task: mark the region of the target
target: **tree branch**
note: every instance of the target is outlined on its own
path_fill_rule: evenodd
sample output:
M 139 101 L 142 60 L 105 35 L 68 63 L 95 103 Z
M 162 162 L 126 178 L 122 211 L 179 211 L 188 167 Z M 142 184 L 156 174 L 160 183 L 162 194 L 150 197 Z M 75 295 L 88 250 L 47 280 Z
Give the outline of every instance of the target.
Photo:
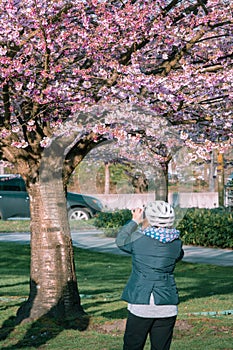
M 168 75 L 171 70 L 179 61 L 184 55 L 186 53 L 192 48 L 205 33 L 205 29 L 201 29 L 184 47 L 179 51 L 171 61 L 167 61 L 162 64 L 161 67 L 162 68 L 164 72 L 163 75 Z
M 206 15 L 208 15 L 209 12 L 205 5 L 207 2 L 208 1 L 198 0 L 197 1 L 197 2 L 203 9 Z
M 77 142 L 69 151 L 66 156 L 66 159 L 64 163 L 63 172 L 63 181 L 64 179 L 66 184 L 68 182 L 67 181 L 76 167 L 86 155 L 88 152 L 106 140 L 103 136 L 104 135 L 99 135 L 97 139 L 96 140 L 96 136 L 92 131 L 91 133 Z
M 3 86 L 2 91 L 3 99 L 4 111 L 4 115 L 0 115 L 0 126 L 8 126 L 10 122 L 10 115 L 11 117 L 10 108 L 10 102 L 9 91 L 9 87 L 8 83 L 5 83 Z

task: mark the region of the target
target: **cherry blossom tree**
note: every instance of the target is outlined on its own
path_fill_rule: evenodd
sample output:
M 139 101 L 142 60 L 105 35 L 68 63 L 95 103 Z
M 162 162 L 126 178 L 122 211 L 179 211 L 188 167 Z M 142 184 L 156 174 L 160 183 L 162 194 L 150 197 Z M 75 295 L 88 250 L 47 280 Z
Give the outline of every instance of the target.
M 21 174 L 25 181 L 30 198 L 31 224 L 31 278 L 29 299 L 19 310 L 18 319 L 33 320 L 47 314 L 61 319 L 76 318 L 84 314 L 79 295 L 73 258 L 72 244 L 66 210 L 66 185 L 73 171 L 90 150 L 109 139 L 115 139 L 119 142 L 134 137 L 131 156 L 136 144 L 146 144 L 152 148 L 156 156 L 162 155 L 154 149 L 158 135 L 158 120 L 165 120 L 176 134 L 180 134 L 182 142 L 196 149 L 197 153 L 208 154 L 214 146 L 221 150 L 232 145 L 232 46 L 232 5 L 230 0 L 109 0 L 0 0 L 0 7 L 0 151 L 2 161 L 12 163 L 15 172 Z M 170 152 L 171 139 L 166 138 L 167 157 Z

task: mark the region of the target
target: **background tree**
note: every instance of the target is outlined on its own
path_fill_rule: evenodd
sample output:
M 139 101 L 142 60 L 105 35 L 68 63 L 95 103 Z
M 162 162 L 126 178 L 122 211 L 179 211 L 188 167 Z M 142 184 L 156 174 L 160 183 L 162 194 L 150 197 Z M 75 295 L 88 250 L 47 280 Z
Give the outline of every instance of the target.
M 20 310 L 19 319 L 36 319 L 47 313 L 62 319 L 79 317 L 83 313 L 78 292 L 69 226 L 66 211 L 66 184 L 74 169 L 91 149 L 107 139 L 127 139 L 133 131 L 144 130 L 148 139 L 155 134 L 158 117 L 166 119 L 178 130 L 182 126 L 190 143 L 201 142 L 199 149 L 212 146 L 216 141 L 232 145 L 232 5 L 230 1 L 203 0 L 193 1 L 167 0 L 106 1 L 90 0 L 84 1 L 68 0 L 0 0 L 0 94 L 1 159 L 14 165 L 14 171 L 21 174 L 25 180 L 30 199 L 31 221 L 31 278 L 29 299 Z M 151 113 L 130 113 L 144 108 Z M 124 103 L 125 108 L 118 113 L 118 105 Z M 105 117 L 108 111 L 111 117 Z

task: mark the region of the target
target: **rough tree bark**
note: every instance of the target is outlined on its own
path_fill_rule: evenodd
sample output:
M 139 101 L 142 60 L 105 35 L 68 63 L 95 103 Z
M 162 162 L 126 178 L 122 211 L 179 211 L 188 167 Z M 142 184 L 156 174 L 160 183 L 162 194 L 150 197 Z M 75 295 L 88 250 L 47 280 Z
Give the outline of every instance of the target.
M 69 320 L 81 317 L 84 313 L 81 303 L 77 285 L 72 244 L 69 225 L 66 208 L 66 199 L 63 187 L 62 179 L 56 177 L 46 182 L 43 180 L 30 185 L 28 189 L 30 199 L 31 221 L 31 265 L 30 288 L 30 294 L 28 299 L 18 311 L 18 321 L 36 320 L 45 315 L 53 316 L 61 320 Z
M 26 303 L 22 306 L 18 312 L 18 320 L 34 320 L 46 315 L 50 315 L 60 319 L 76 318 L 84 314 L 81 304 L 78 290 L 74 264 L 72 243 L 66 209 L 66 200 L 61 181 L 56 179 L 47 183 L 37 183 L 30 186 L 29 193 L 31 200 L 30 204 L 31 214 L 31 265 L 30 288 L 30 294 Z
M 66 136 L 65 139 L 57 139 L 49 148 L 45 150 L 38 164 L 34 164 L 33 174 L 37 174 L 32 180 L 32 170 L 23 176 L 25 180 L 30 199 L 31 225 L 30 223 L 31 237 L 31 262 L 30 285 L 30 293 L 28 299 L 19 309 L 17 315 L 17 321 L 22 322 L 33 321 L 45 316 L 51 317 L 64 322 L 72 322 L 72 327 L 76 324 L 79 329 L 85 329 L 88 325 L 88 318 L 81 305 L 75 269 L 73 249 L 71 236 L 67 212 L 66 193 L 66 188 L 67 180 L 63 180 L 74 167 L 68 165 L 66 170 L 63 168 L 66 161 L 67 152 L 66 151 L 69 141 Z M 84 147 L 82 142 L 82 147 L 75 146 L 77 153 L 80 153 L 75 162 L 81 161 L 85 155 L 93 145 L 90 137 Z M 81 151 L 77 151 L 80 147 Z M 71 170 L 67 170 L 70 166 Z

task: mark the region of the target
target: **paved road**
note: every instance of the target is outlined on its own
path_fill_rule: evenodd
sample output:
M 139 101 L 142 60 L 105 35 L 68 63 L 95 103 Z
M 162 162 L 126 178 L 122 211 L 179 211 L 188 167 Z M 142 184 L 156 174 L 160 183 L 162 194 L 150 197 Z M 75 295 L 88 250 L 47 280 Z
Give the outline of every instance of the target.
M 216 265 L 223 266 L 233 266 L 233 250 L 225 249 L 206 248 L 200 247 L 188 246 L 184 246 L 184 250 L 185 254 L 183 261 L 194 263 L 200 263 Z M 94 251 L 110 253 L 115 254 L 128 255 L 123 252 L 116 246 L 114 238 L 108 238 L 103 235 L 101 231 L 95 230 L 88 231 L 72 232 L 73 245 L 80 248 L 94 250 Z M 20 243 L 30 243 L 30 233 L 0 233 L 0 241 L 12 241 Z

